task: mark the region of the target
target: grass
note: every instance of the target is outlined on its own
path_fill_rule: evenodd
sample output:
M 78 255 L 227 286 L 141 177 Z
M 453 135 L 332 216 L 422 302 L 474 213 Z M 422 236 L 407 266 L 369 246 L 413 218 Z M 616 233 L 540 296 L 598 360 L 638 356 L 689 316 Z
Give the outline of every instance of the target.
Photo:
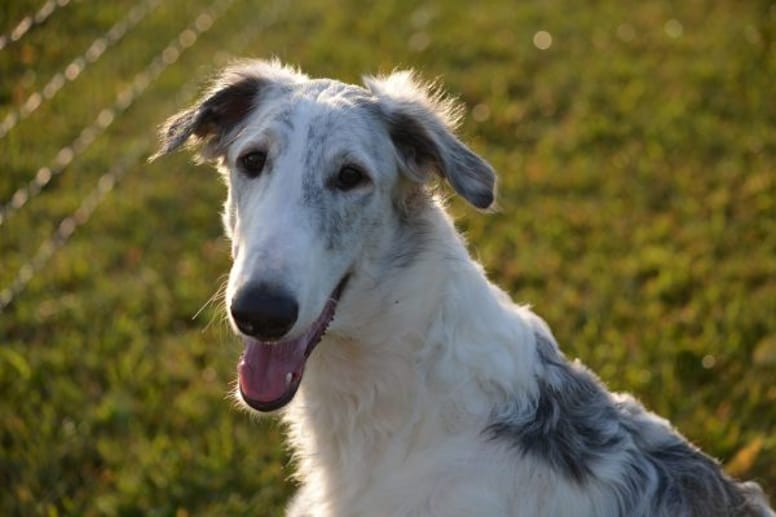
M 776 78 L 776 10 L 770 2 L 588 2 L 490 2 L 475 9 L 462 0 L 418 4 L 402 0 L 378 3 L 367 9 L 356 1 L 309 1 L 266 5 L 236 1 L 106 129 L 34 198 L 0 226 L 0 289 L 9 285 L 63 218 L 70 215 L 111 165 L 133 150 L 151 154 L 156 124 L 187 103 L 218 64 L 233 55 L 278 56 L 312 73 L 356 81 L 361 74 L 415 66 L 427 77 L 440 77 L 469 109 L 461 134 L 500 171 L 499 213 L 484 216 L 453 202 L 459 225 L 492 278 L 547 319 L 569 356 L 582 358 L 614 389 L 632 391 L 740 477 L 758 479 L 776 498 L 776 317 Z M 178 155 L 150 165 L 138 160 L 94 212 L 33 276 L 0 318 L 0 514 L 97 515 L 278 514 L 293 489 L 281 429 L 270 421 L 255 422 L 234 410 L 226 399 L 240 349 L 223 323 L 218 303 L 207 304 L 228 269 L 228 249 L 216 214 L 224 189 L 213 173 Z M 0 140 L 0 201 L 3 205 L 129 85 L 135 75 L 207 7 L 207 0 L 164 1 L 97 61 Z M 0 121 L 129 11 L 134 1 L 72 2 L 0 53 Z M 43 0 L 15 0 L 0 7 L 0 33 L 7 33 Z M 542 29 L 551 35 L 550 48 L 538 49 L 533 36 Z

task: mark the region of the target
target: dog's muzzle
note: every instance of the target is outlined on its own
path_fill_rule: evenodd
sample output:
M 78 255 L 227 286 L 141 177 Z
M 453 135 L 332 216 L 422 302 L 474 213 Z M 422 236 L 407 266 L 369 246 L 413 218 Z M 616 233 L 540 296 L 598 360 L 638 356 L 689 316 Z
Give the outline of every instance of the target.
M 249 335 L 242 335 L 245 348 L 238 366 L 238 385 L 241 398 L 252 408 L 264 412 L 276 410 L 288 404 L 294 396 L 301 382 L 307 358 L 322 338 L 334 317 L 337 304 L 344 290 L 348 278 L 347 274 L 340 282 L 326 301 L 320 315 L 301 336 L 291 339 L 268 341 Z M 290 305 L 284 309 L 290 313 Z M 296 321 L 296 306 L 293 312 Z M 292 321 L 288 328 L 293 325 Z

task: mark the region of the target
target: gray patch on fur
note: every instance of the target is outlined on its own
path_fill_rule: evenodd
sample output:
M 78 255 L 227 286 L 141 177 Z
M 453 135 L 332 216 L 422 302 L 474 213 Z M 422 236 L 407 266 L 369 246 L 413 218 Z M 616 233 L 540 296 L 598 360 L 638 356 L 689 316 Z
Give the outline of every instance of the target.
M 620 516 L 691 516 L 708 517 L 769 515 L 764 497 L 755 483 L 736 483 L 724 473 L 717 462 L 701 452 L 672 429 L 654 418 L 637 402 L 630 397 L 613 397 L 593 374 L 580 364 L 567 362 L 551 340 L 543 335 L 536 334 L 537 355 L 545 370 L 538 380 L 538 397 L 527 409 L 518 409 L 516 405 L 499 412 L 485 431 L 491 439 L 509 442 L 522 455 L 530 455 L 581 486 L 600 483 L 599 489 L 609 493 L 616 502 Z M 601 480 L 598 473 L 605 464 L 608 471 L 620 469 L 618 480 Z
M 402 199 L 394 203 L 393 208 L 395 220 L 395 236 L 392 247 L 384 258 L 386 269 L 404 269 L 410 266 L 420 254 L 429 248 L 430 240 L 434 238 L 431 226 L 428 221 L 423 215 L 422 210 L 428 206 L 425 202 L 425 195 L 420 193 L 422 205 L 416 207 L 412 207 L 411 211 L 407 211 L 407 199 Z
M 293 117 L 294 111 L 289 107 L 288 107 L 280 111 L 274 116 L 273 120 L 277 122 L 288 134 L 292 134 L 295 128 L 295 125 Z
M 320 174 L 323 165 L 324 151 L 324 144 L 327 136 L 331 131 L 333 124 L 329 116 L 319 115 L 316 119 L 310 122 L 307 130 L 305 142 L 305 156 L 304 161 L 305 175 Z
M 356 193 L 343 193 L 334 191 L 328 184 L 328 178 L 337 174 L 340 163 L 328 163 L 325 157 L 327 137 L 334 132 L 335 122 L 333 113 L 323 113 L 311 121 L 306 134 L 305 144 L 304 169 L 302 181 L 302 201 L 316 215 L 312 218 L 319 225 L 318 233 L 325 238 L 327 250 L 340 249 L 352 228 L 361 218 L 361 208 L 366 199 L 352 198 L 346 203 L 328 202 L 324 196 L 354 196 Z
M 768 515 L 763 494 L 755 483 L 739 483 L 726 475 L 717 461 L 706 455 L 671 428 L 666 427 L 659 429 L 655 423 L 645 424 L 644 419 L 648 413 L 641 404 L 630 397 L 625 397 L 615 402 L 623 429 L 632 436 L 636 448 L 628 465 L 636 465 L 650 474 L 650 479 L 655 481 L 649 485 L 652 491 L 640 494 L 633 490 L 644 486 L 636 483 L 630 490 L 631 498 L 639 497 L 651 502 L 644 515 L 668 516 L 678 515 L 719 516 L 751 516 Z
M 324 199 L 323 177 L 326 172 L 323 158 L 325 133 L 313 121 L 308 128 L 305 143 L 305 152 L 303 164 L 302 193 L 304 204 L 315 213 L 314 220 L 319 223 L 319 233 L 325 236 L 327 243 L 327 248 L 331 249 L 335 247 L 334 227 L 337 226 L 336 213 L 331 206 L 327 209 Z
M 533 414 L 512 415 L 491 424 L 488 430 L 491 435 L 514 443 L 523 454 L 530 455 L 547 463 L 555 470 L 581 484 L 593 475 L 592 469 L 596 461 L 622 448 L 624 434 L 616 423 L 617 417 L 615 409 L 593 375 L 581 366 L 568 364 L 555 354 L 551 343 L 543 337 L 537 337 L 537 352 L 546 369 L 546 375 L 538 380 L 538 396 L 533 407 Z

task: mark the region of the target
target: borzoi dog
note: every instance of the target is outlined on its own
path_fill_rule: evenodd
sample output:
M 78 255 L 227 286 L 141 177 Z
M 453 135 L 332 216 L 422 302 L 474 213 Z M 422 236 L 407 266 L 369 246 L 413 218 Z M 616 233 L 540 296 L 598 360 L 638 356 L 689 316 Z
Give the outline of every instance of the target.
M 198 147 L 201 159 L 215 161 L 229 188 L 223 216 L 234 259 L 225 295 L 230 321 L 244 343 L 235 394 L 243 404 L 261 412 L 279 411 L 295 454 L 301 487 L 288 509 L 289 515 L 334 516 L 693 516 L 774 515 L 758 485 L 736 482 L 721 471 L 720 466 L 629 395 L 610 393 L 596 376 L 579 363 L 566 360 L 545 322 L 527 308 L 513 304 L 505 293 L 489 282 L 428 185 L 436 174 L 473 206 L 485 210 L 494 202 L 495 175 L 491 166 L 465 146 L 451 131 L 460 112 L 453 103 L 408 72 L 366 78 L 364 87 L 310 77 L 276 62 L 248 61 L 227 68 L 200 102 L 170 119 L 163 129 L 160 155 L 190 143 Z

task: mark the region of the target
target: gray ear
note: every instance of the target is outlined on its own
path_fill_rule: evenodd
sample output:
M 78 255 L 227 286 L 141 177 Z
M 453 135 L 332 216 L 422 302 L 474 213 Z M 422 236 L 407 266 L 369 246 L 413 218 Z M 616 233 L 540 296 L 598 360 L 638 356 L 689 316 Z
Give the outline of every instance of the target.
M 229 84 L 225 84 L 211 90 L 198 104 L 171 117 L 162 127 L 160 134 L 161 145 L 159 151 L 151 158 L 153 159 L 176 150 L 188 142 L 191 137 L 195 137 L 197 143 L 204 144 L 201 150 L 202 157 L 211 158 L 223 153 L 223 138 L 242 121 L 254 108 L 265 81 L 257 77 L 245 76 Z
M 209 90 L 200 101 L 193 106 L 173 116 L 162 126 L 160 134 L 160 149 L 151 159 L 164 155 L 176 150 L 191 140 L 196 144 L 202 144 L 200 155 L 206 159 L 215 158 L 225 153 L 226 137 L 237 127 L 270 91 L 282 91 L 307 77 L 293 69 L 283 65 L 278 60 L 246 60 L 233 64 L 222 71 Z
M 453 103 L 432 91 L 429 87 L 418 83 L 410 72 L 397 72 L 385 78 L 365 78 L 366 85 L 377 98 L 381 113 L 387 124 L 389 134 L 396 147 L 404 172 L 417 181 L 427 181 L 430 172 L 435 172 L 447 180 L 454 190 L 474 206 L 481 209 L 489 208 L 494 202 L 496 176 L 492 167 L 460 141 L 452 131 L 459 112 Z

